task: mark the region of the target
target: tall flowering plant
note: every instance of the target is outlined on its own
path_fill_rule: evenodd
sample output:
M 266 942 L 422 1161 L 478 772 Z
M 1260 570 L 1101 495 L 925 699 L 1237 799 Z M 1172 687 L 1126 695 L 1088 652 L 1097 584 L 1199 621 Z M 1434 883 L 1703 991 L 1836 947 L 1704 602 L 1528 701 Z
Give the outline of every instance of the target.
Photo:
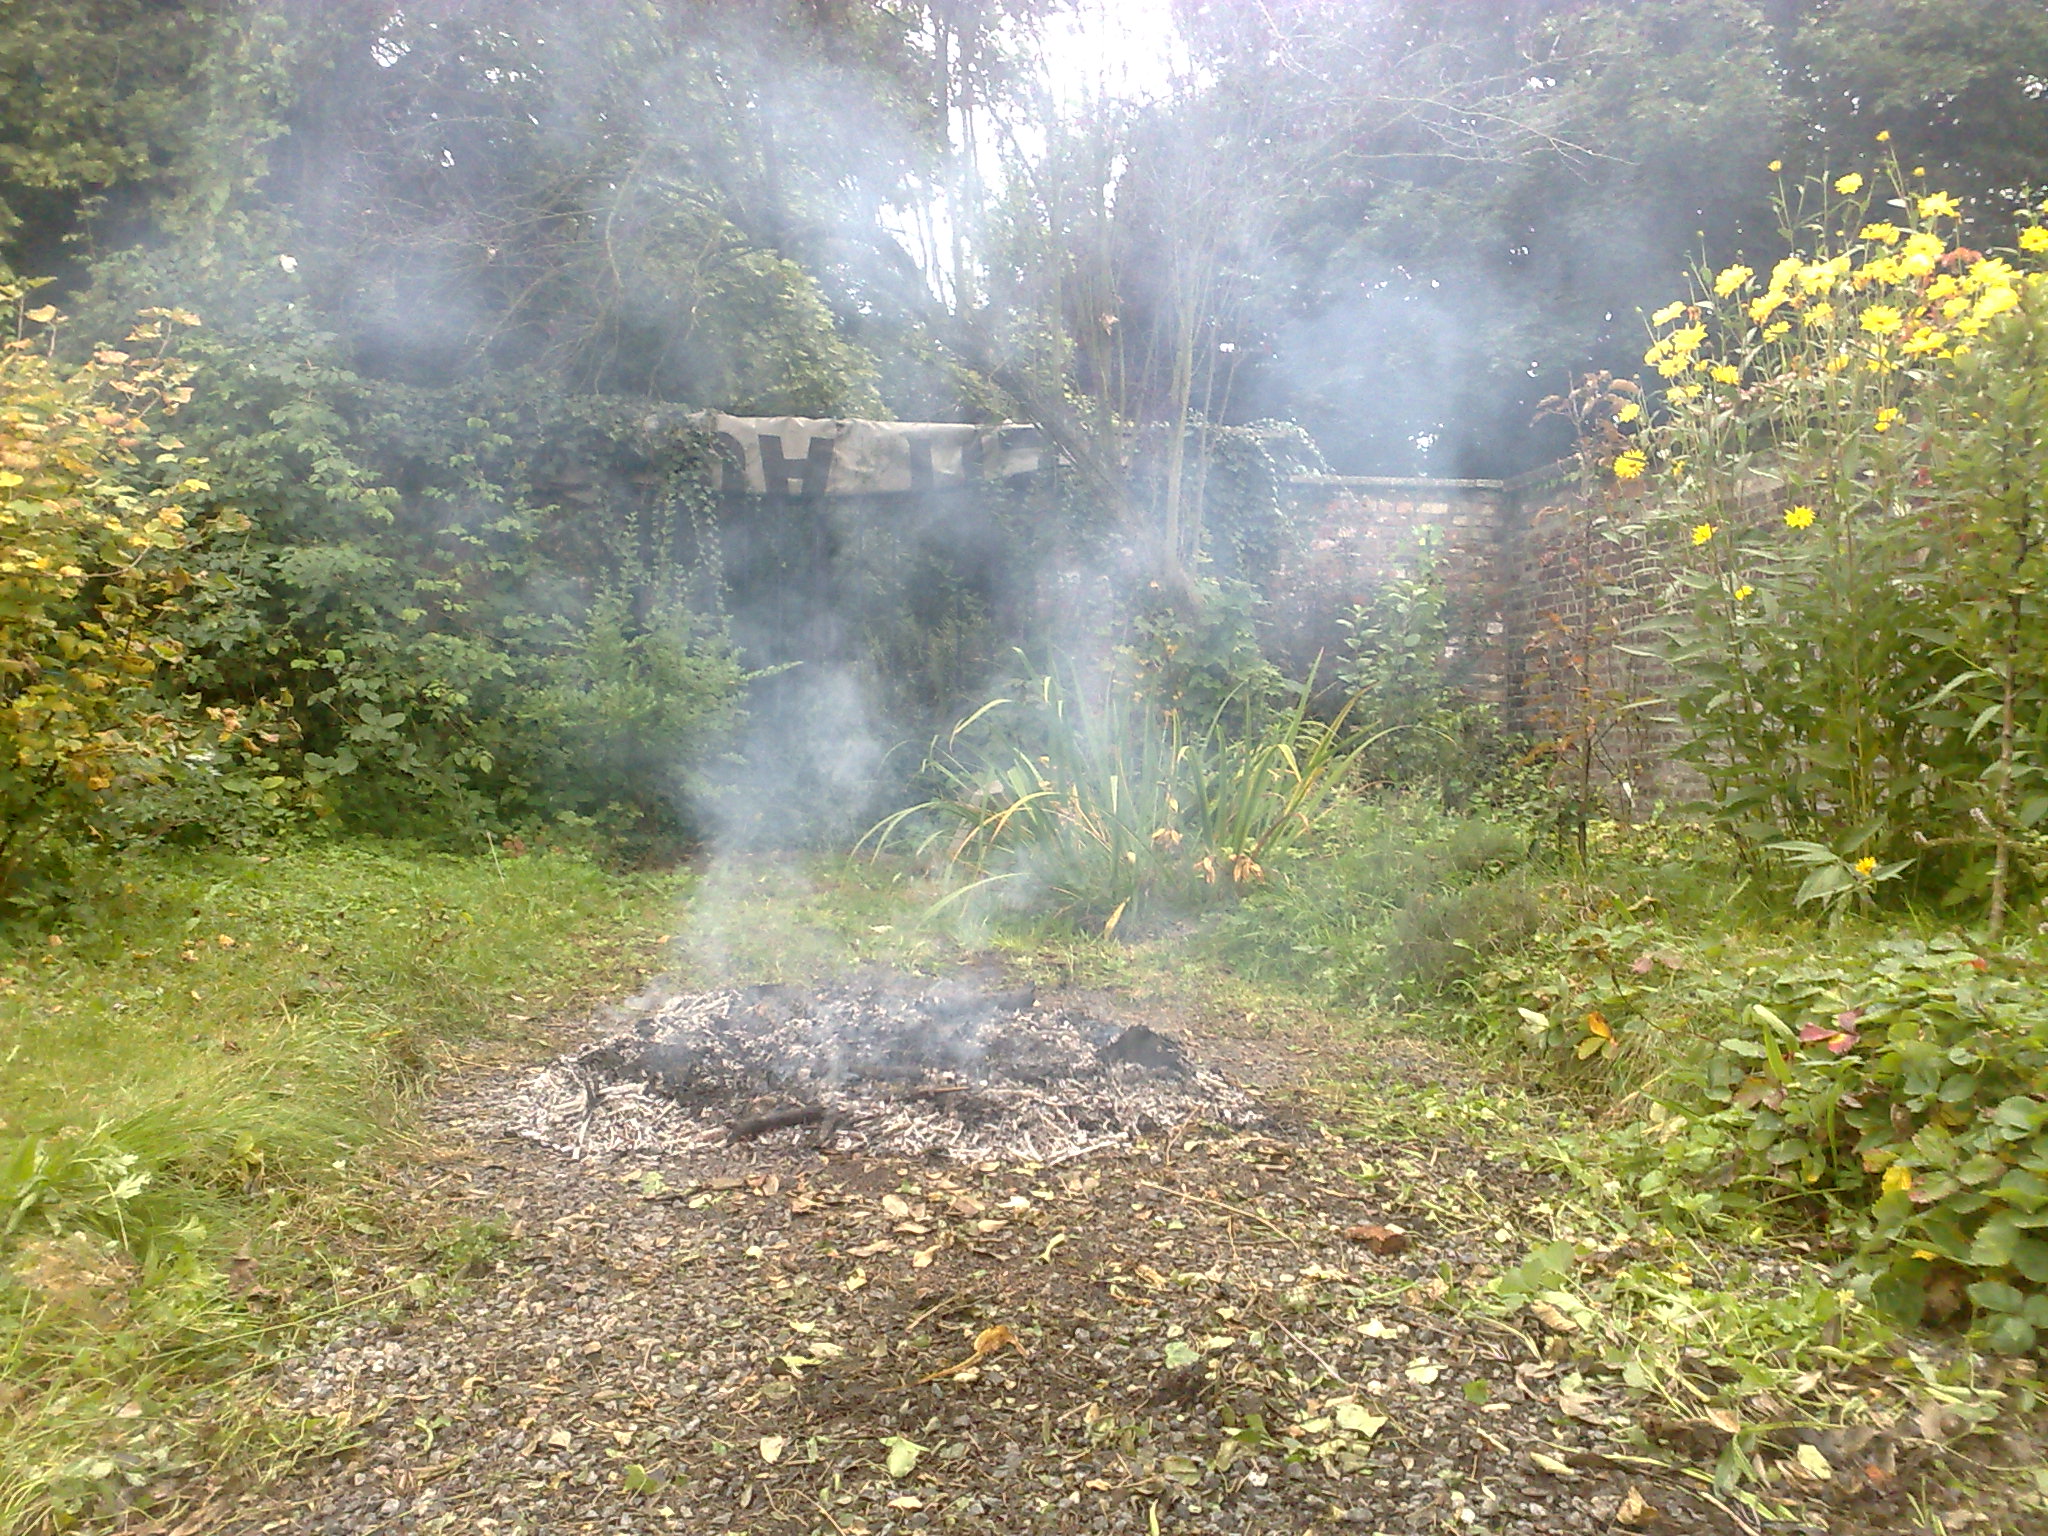
M 1800 900 L 1857 900 L 1887 878 L 1932 884 L 1943 898 L 1986 903 L 1995 929 L 2023 884 L 2040 873 L 2048 808 L 2048 613 L 2048 507 L 2048 228 L 2027 223 L 2010 250 L 1986 253 L 1959 243 L 1959 205 L 1888 165 L 1874 181 L 1858 173 L 1780 194 L 1788 254 L 1764 272 L 1743 264 L 1696 274 L 1692 296 L 1657 311 L 1646 361 L 1666 382 L 1661 415 L 1640 441 L 1654 487 L 1651 516 L 1675 554 L 1662 637 L 1676 680 L 1671 695 L 1714 813 L 1752 854 L 1776 847 L 1806 869 Z

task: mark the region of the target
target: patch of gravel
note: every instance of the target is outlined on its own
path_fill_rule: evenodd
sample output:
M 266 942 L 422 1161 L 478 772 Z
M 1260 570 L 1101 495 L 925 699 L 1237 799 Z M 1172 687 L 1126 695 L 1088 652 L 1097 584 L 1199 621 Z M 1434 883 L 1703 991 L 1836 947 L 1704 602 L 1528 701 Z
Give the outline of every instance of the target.
M 1575 1371 L 1570 1323 L 1455 1309 L 1451 1286 L 1504 1270 L 1528 1253 L 1550 1182 L 1431 1129 L 1361 1144 L 1276 1117 L 1255 1128 L 1189 1121 L 1061 1167 L 996 1159 L 965 1164 L 746 1140 L 593 1148 L 577 1159 L 507 1127 L 505 1108 L 532 1080 L 524 1071 L 475 1076 L 444 1102 L 445 1153 L 408 1170 L 396 1195 L 438 1213 L 447 1226 L 497 1223 L 504 1237 L 461 1292 L 341 1321 L 275 1376 L 276 1411 L 334 1425 L 346 1450 L 302 1463 L 275 1488 L 215 1494 L 180 1532 L 309 1536 L 603 1536 L 647 1532 L 902 1536 L 923 1532 L 1214 1533 L 1474 1532 L 1483 1536 L 1760 1531 L 1700 1479 L 1719 1447 L 1656 1447 L 1613 1377 Z M 1778 1533 L 1897 1530 L 1789 1505 Z

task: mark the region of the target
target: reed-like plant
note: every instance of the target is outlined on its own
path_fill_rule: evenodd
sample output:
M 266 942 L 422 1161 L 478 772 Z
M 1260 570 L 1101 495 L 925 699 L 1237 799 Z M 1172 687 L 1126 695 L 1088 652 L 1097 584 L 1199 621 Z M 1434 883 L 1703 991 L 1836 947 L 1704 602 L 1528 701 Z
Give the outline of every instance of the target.
M 1349 729 L 1351 702 L 1328 719 L 1315 714 L 1313 681 L 1302 685 L 1284 709 L 1264 709 L 1233 697 L 1196 726 L 1114 679 L 1090 684 L 1063 664 L 1038 677 L 1031 689 L 985 703 L 934 745 L 924 767 L 936 793 L 880 822 L 864 842 L 875 848 L 912 841 L 920 855 L 972 877 L 948 901 L 988 894 L 1015 908 L 1043 908 L 1108 934 L 1132 911 L 1190 910 L 1257 884 L 1313 828 L 1365 745 Z

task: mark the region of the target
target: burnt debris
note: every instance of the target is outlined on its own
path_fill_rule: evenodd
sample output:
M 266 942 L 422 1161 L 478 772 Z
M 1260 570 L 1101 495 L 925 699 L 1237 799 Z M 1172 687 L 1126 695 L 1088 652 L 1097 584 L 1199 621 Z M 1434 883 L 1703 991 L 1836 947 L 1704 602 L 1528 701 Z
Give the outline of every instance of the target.
M 926 1156 L 959 1161 L 1065 1161 L 1197 1118 L 1240 1127 L 1262 1119 L 1252 1101 L 1216 1072 L 1199 1064 L 1184 1041 L 1143 1024 L 1120 1024 L 991 976 L 971 972 L 936 981 L 886 972 L 815 987 L 769 985 L 674 996 L 642 1008 L 623 1032 L 555 1062 L 522 1085 L 509 1108 L 514 1132 L 571 1154 L 698 1149 L 734 1143 Z

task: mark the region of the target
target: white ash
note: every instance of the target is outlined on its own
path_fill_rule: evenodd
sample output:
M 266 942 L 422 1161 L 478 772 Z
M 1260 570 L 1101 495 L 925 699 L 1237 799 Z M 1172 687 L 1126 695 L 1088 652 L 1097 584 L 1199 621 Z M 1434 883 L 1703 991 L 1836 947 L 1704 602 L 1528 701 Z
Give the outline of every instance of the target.
M 684 1155 L 732 1145 L 849 1151 L 956 1161 L 1057 1163 L 1126 1145 L 1136 1137 L 1198 1120 L 1240 1128 L 1265 1119 L 1247 1095 L 1192 1057 L 1185 1043 L 1142 1026 L 1122 1026 L 1073 1008 L 1038 1002 L 1029 987 L 1009 989 L 963 981 L 932 983 L 889 975 L 816 988 L 760 987 L 677 995 L 643 1010 L 627 1031 L 559 1059 L 519 1085 L 504 1108 L 507 1130 L 573 1157 L 630 1152 Z

